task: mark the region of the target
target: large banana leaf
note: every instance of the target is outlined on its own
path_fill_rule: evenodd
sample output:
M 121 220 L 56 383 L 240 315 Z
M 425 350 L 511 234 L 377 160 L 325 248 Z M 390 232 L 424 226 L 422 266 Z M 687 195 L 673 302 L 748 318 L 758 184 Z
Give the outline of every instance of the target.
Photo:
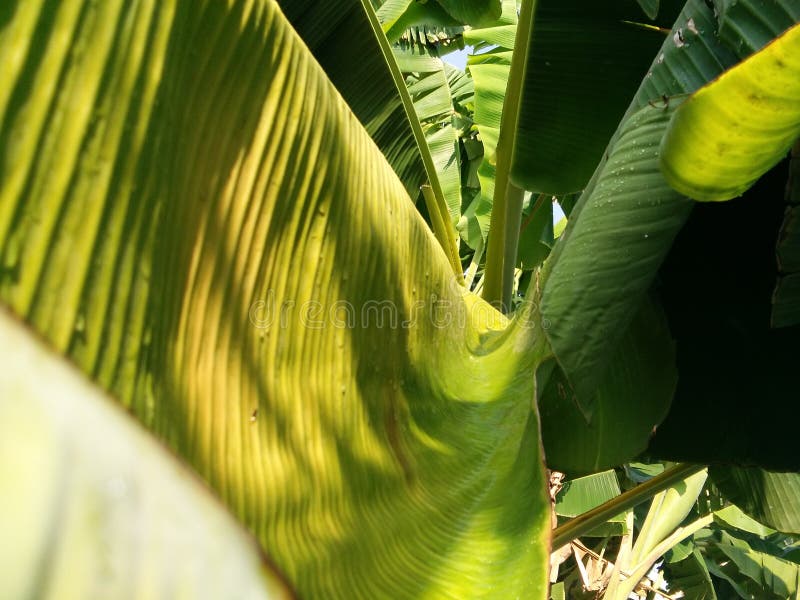
M 3 499 L 0 522 L 4 542 L 0 546 L 0 578 L 3 598 L 197 598 L 237 598 L 248 599 L 285 598 L 291 596 L 280 578 L 262 557 L 256 544 L 190 472 L 107 398 L 4 311 L 0 310 L 0 495 Z
M 768 170 L 783 158 L 800 135 L 800 24 L 787 31 L 767 46 L 695 93 L 676 113 L 662 143 L 661 166 L 667 180 L 674 189 L 699 200 L 728 200 L 746 191 Z
M 538 431 L 533 372 L 546 353 L 534 304 L 526 303 L 512 325 L 453 281 L 449 263 L 386 161 L 273 2 L 258 0 L 51 2 L 13 3 L 0 26 L 0 63 L 7 66 L 0 96 L 0 298 L 184 457 L 255 534 L 303 597 L 343 598 L 408 597 L 546 597 L 550 515 Z

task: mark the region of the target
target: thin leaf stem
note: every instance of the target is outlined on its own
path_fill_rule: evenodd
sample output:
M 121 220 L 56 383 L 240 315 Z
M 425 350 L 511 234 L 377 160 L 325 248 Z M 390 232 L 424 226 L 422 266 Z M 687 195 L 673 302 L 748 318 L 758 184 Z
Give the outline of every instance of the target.
M 650 499 L 658 493 L 669 488 L 706 468 L 706 465 L 680 464 L 623 493 L 609 501 L 567 522 L 553 531 L 552 544 L 553 549 L 557 549 L 623 512 L 641 503 Z

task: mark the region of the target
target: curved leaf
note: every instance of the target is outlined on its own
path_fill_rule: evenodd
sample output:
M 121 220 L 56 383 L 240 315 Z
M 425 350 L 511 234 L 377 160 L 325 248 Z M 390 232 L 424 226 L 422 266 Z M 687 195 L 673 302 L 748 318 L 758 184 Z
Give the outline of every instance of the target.
M 550 512 L 539 440 L 533 372 L 546 353 L 537 313 L 529 302 L 513 325 L 454 281 L 449 263 L 392 170 L 273 2 L 242 0 L 53 3 L 43 0 L 3 22 L 0 63 L 8 64 L 12 103 L 0 102 L 0 257 L 0 297 L 190 462 L 258 538 L 303 597 L 546 597 Z
M 661 168 L 669 184 L 682 193 L 699 200 L 726 200 L 741 194 L 785 155 L 800 134 L 800 25 L 796 25 L 760 51 L 726 72 L 716 80 L 694 93 L 675 114 L 662 143 Z
M 756 520 L 776 529 L 788 533 L 800 533 L 800 473 L 776 473 L 757 468 L 713 467 L 711 471 L 712 479 L 726 498 Z
M 543 442 L 549 467 L 572 474 L 583 474 L 622 464 L 644 451 L 654 429 L 666 415 L 675 387 L 674 352 L 664 318 L 652 303 L 647 300 L 616 349 L 609 369 L 588 402 L 579 403 L 568 381 L 559 370 L 555 371 L 540 397 Z
M 0 547 L 0 578 L 6 598 L 237 598 L 258 599 L 291 597 L 289 591 L 270 565 L 265 562 L 257 545 L 191 473 L 107 398 L 11 318 L 4 310 L 0 310 L 0 471 L 0 495 L 3 499 L 0 524 L 4 540 Z
M 548 332 L 560 364 L 575 388 L 579 399 L 590 398 L 612 355 L 610 351 L 622 335 L 677 233 L 689 216 L 692 204 L 668 186 L 659 171 L 659 144 L 672 112 L 680 101 L 675 95 L 693 92 L 737 61 L 736 56 L 716 39 L 716 17 L 704 0 L 689 0 L 675 23 L 673 34 L 663 44 L 641 85 L 596 172 L 571 214 L 567 228 L 545 265 L 542 307 L 543 315 L 552 325 Z
M 584 194 L 577 219 L 572 217 L 546 265 L 547 272 L 541 305 L 543 314 L 550 324 L 546 332 L 579 403 L 585 411 L 611 358 L 608 352 L 611 340 L 618 340 L 624 332 L 674 238 L 690 212 L 692 204 L 665 184 L 658 169 L 658 150 L 663 131 L 677 105 L 673 102 L 667 107 L 646 106 L 623 125 L 621 134 L 595 181 Z
M 659 12 L 659 8 L 660 0 L 637 0 L 638 3 L 643 11 L 650 20 L 655 19 Z

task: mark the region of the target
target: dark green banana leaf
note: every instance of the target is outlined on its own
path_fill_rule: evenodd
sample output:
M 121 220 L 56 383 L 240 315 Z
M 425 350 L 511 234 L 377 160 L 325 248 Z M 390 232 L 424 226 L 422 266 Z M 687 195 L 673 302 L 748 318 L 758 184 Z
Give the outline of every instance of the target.
M 563 2 L 559 0 L 537 0 L 533 28 L 528 50 L 528 60 L 511 176 L 517 185 L 536 192 L 559 194 L 578 191 L 585 188 L 624 112 L 666 36 L 654 26 L 647 28 L 637 24 L 644 15 L 634 0 Z M 659 23 L 668 27 L 676 16 L 682 2 L 665 2 Z
M 676 44 L 672 36 L 664 42 L 589 185 L 571 214 L 567 228 L 545 266 L 542 312 L 551 324 L 547 332 L 561 366 L 575 389 L 579 402 L 583 396 L 590 397 L 609 362 L 612 348 L 624 332 L 643 296 L 654 281 L 658 268 L 690 213 L 691 203 L 669 187 L 660 172 L 658 148 L 648 153 L 648 144 L 659 143 L 670 119 L 643 121 L 638 136 L 631 121 L 643 109 L 663 110 L 665 114 L 675 110 L 681 99 L 674 96 L 696 90 L 736 62 L 736 57 L 716 39 L 717 22 L 712 9 L 702 0 L 689 0 L 673 29 L 681 31 L 682 44 Z M 613 161 L 615 149 L 621 135 L 626 135 L 631 149 L 641 143 L 638 155 L 632 150 L 628 159 Z
M 398 89 L 366 13 L 367 9 L 360 0 L 328 0 L 321 2 L 310 0 L 279 0 L 281 9 L 325 71 L 327 75 L 379 147 L 405 186 L 410 196 L 416 198 L 420 188 L 428 179 L 420 149 L 414 136 L 408 115 L 399 96 Z

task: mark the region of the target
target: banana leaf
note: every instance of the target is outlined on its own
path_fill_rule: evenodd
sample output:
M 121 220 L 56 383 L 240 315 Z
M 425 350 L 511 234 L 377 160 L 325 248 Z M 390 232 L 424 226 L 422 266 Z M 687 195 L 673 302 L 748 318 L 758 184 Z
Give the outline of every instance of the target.
M 0 330 L 2 337 L 0 369 L 0 494 L 3 498 L 0 525 L 5 542 L 0 547 L 0 578 L 5 598 L 222 598 L 273 599 L 293 597 L 280 576 L 265 558 L 254 539 L 248 536 L 202 483 L 113 402 L 6 312 L 0 309 Z
M 525 303 L 512 323 L 454 282 L 448 261 L 397 176 L 274 2 L 259 0 L 52 2 L 14 2 L 0 23 L 0 63 L 8 66 L 0 98 L 0 300 L 117 400 L 193 467 L 258 540 L 302 597 L 546 597 L 550 512 L 538 431 L 533 371 L 548 353 L 534 302 Z

